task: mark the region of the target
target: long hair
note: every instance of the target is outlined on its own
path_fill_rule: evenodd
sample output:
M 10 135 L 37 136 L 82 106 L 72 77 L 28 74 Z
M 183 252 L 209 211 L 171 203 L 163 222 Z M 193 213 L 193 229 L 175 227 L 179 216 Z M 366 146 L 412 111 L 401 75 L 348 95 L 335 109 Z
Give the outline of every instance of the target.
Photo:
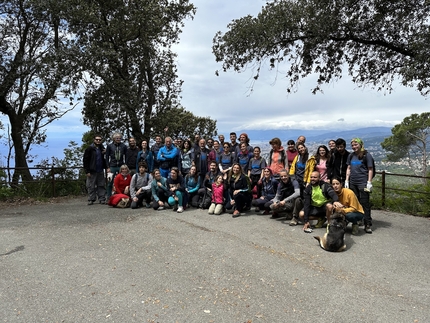
M 236 163 L 233 163 L 231 168 L 228 174 L 228 181 L 229 183 L 231 179 L 234 174 L 233 173 L 233 167 L 236 165 L 238 165 L 240 170 L 239 175 L 235 177 L 235 178 L 234 182 L 236 183 L 244 173 L 243 174 L 243 169 L 239 163 L 235 162 Z
M 299 158 L 300 158 L 301 162 L 306 163 L 309 157 L 309 153 L 307 147 L 301 142 L 299 142 L 296 147 L 297 150 L 299 151 L 298 147 L 301 146 L 303 146 L 305 149 L 305 151 L 303 155 L 300 155 L 300 151 L 298 154 Z
M 319 164 L 320 158 L 321 157 L 319 153 L 319 151 L 321 148 L 325 150 L 326 154 L 325 155 L 327 159 L 327 161 L 329 161 L 331 157 L 331 154 L 327 146 L 323 145 L 318 146 L 318 147 L 314 156 L 316 160 L 317 164 Z
M 191 177 L 194 178 L 195 182 L 198 183 L 199 175 L 198 170 L 197 172 L 197 167 L 195 166 L 191 166 L 189 173 L 185 176 L 189 178 Z M 194 168 L 195 168 L 196 171 L 194 175 L 191 175 L 191 169 Z

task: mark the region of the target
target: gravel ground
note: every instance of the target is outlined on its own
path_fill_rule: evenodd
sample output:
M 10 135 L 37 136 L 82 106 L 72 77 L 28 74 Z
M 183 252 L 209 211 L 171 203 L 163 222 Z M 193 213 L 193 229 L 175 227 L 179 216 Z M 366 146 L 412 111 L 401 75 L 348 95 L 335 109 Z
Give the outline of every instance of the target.
M 259 322 L 430 322 L 430 284 L 429 219 L 373 210 L 374 234 L 366 234 L 361 227 L 359 236 L 350 236 L 350 226 L 346 237 L 347 250 L 341 253 L 332 253 L 322 250 L 313 236 L 324 234 L 324 229 L 317 229 L 311 234 L 303 233 L 301 226 L 289 227 L 288 221 L 276 220 L 251 212 L 234 220 L 229 214 L 218 216 L 208 215 L 206 211 L 191 209 L 179 214 L 170 210 L 156 211 L 149 209 L 116 209 L 103 205 L 86 206 L 86 198 L 54 200 L 49 203 L 22 205 L 2 206 L 0 212 L 0 296 L 1 322 L 238 322 L 242 323 Z

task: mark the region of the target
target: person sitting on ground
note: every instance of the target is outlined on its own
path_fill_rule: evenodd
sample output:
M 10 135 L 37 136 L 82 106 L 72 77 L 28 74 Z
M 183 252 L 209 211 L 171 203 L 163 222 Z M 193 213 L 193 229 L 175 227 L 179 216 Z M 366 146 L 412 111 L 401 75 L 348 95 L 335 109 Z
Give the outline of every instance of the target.
M 315 228 L 321 228 L 325 222 L 325 220 L 330 221 L 330 216 L 333 212 L 333 207 L 341 208 L 342 204 L 338 202 L 338 196 L 334 191 L 332 187 L 329 183 L 320 180 L 320 175 L 318 171 L 313 171 L 311 174 L 311 178 L 310 185 L 307 186 L 304 192 L 304 210 L 300 212 L 299 217 L 303 220 L 304 224 L 303 230 L 306 230 L 310 228 L 310 220 L 318 220 L 318 222 L 315 226 Z
M 199 174 L 198 175 L 196 166 L 191 166 L 189 173 L 185 176 L 184 180 L 185 188 L 184 197 L 184 201 L 183 205 L 186 206 L 190 205 L 197 208 L 199 204 L 199 198 L 198 191 L 200 187 L 200 184 L 201 180 Z
M 153 180 L 151 184 L 151 189 L 153 201 L 152 205 L 154 210 L 162 210 L 166 207 L 168 207 L 168 202 L 167 204 L 169 194 L 169 190 L 167 186 L 167 179 L 161 176 L 161 173 L 159 169 L 154 169 L 153 176 Z
M 208 211 L 208 214 L 212 214 L 219 215 L 222 213 L 224 206 L 224 190 L 223 179 L 223 175 L 219 174 L 216 177 L 215 182 L 211 184 L 210 188 L 212 192 L 212 201 Z M 208 181 L 207 184 L 209 184 Z
M 145 200 L 145 204 L 148 209 L 152 206 L 150 205 L 151 199 L 151 186 L 153 179 L 152 175 L 147 172 L 148 165 L 144 162 L 139 162 L 138 173 L 134 174 L 131 180 L 130 187 L 130 195 L 132 200 L 131 204 L 131 208 L 135 209 L 143 206 L 143 200 Z
M 179 173 L 179 169 L 176 167 L 172 167 L 169 178 L 167 178 L 166 182 L 169 192 L 168 204 L 174 208 L 172 209 L 178 213 L 182 213 L 184 210 L 184 195 L 185 191 L 184 178 Z
M 297 219 L 298 213 L 302 207 L 302 202 L 300 198 L 300 188 L 298 182 L 294 179 L 289 177 L 288 170 L 284 169 L 279 172 L 281 179 L 277 188 L 276 194 L 275 196 L 268 205 L 272 211 L 272 218 L 276 219 L 282 217 L 279 213 L 283 212 L 287 212 L 287 218 L 289 218 L 289 213 L 292 213 L 290 225 L 294 225 L 297 224 Z
M 211 161 L 209 170 L 206 174 L 203 181 L 202 186 L 198 191 L 199 199 L 199 206 L 197 207 L 205 209 L 209 207 L 205 201 L 209 201 L 212 194 L 211 188 L 213 183 L 215 182 L 216 178 L 219 174 L 224 175 L 219 171 L 217 163 L 215 161 Z
M 364 211 L 356 196 L 353 191 L 347 188 L 343 188 L 341 180 L 338 176 L 332 179 L 332 186 L 339 199 L 339 203 L 343 204 L 341 208 L 336 208 L 336 210 L 344 214 L 347 221 L 352 223 L 352 234 L 357 236 L 359 229 L 358 222 L 362 220 L 364 216 Z
M 233 218 L 240 217 L 248 206 L 249 208 L 251 204 L 252 196 L 250 190 L 250 183 L 248 178 L 243 172 L 241 167 L 239 163 L 234 163 L 228 175 L 227 183 L 228 193 L 229 200 L 228 200 L 225 208 L 229 210 L 235 208 L 233 214 Z
M 120 172 L 115 177 L 113 183 L 112 194 L 108 201 L 108 205 L 112 206 L 116 206 L 123 199 L 130 198 L 130 186 L 131 178 L 130 171 L 127 165 L 123 164 L 120 168 Z
M 255 212 L 259 212 L 264 209 L 264 215 L 269 214 L 271 202 L 275 197 L 277 190 L 279 182 L 273 177 L 271 169 L 266 166 L 263 171 L 263 176 L 261 180 L 261 193 L 257 198 L 252 200 L 252 205 L 255 206 Z

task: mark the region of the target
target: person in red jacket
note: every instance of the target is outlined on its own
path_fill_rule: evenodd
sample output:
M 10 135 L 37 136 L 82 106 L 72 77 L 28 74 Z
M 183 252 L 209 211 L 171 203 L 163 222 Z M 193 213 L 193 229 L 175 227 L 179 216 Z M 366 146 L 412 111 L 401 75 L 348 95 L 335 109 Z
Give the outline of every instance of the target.
M 115 176 L 114 182 L 113 193 L 114 193 L 109 199 L 108 205 L 112 206 L 116 206 L 122 198 L 130 198 L 130 186 L 132 175 L 131 177 L 130 171 L 127 165 L 122 165 L 120 168 L 120 173 Z

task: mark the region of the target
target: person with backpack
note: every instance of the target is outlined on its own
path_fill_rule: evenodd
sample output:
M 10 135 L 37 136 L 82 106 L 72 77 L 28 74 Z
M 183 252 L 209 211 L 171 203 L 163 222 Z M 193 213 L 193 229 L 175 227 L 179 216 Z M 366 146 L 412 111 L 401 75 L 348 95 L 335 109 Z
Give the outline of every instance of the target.
M 263 171 L 267 166 L 266 160 L 261 156 L 261 150 L 258 146 L 254 148 L 253 153 L 253 157 L 249 160 L 248 169 L 248 174 L 247 174 L 251 182 L 251 190 L 252 192 L 257 185 L 257 190 L 256 194 L 257 196 L 261 196 L 261 187 L 263 175 Z
M 138 167 L 138 173 L 134 174 L 131 180 L 130 187 L 130 193 L 132 202 L 131 203 L 131 208 L 135 209 L 143 206 L 143 200 L 145 200 L 147 208 L 150 208 L 151 196 L 152 194 L 151 189 L 151 185 L 153 180 L 152 175 L 147 172 L 147 166 L 146 162 L 139 162 Z
M 364 142 L 359 138 L 355 138 L 351 140 L 351 145 L 353 152 L 348 157 L 347 163 L 348 167 L 346 173 L 345 188 L 349 188 L 354 192 L 358 199 L 364 210 L 364 217 L 363 219 L 365 232 L 371 234 L 372 232 L 372 222 L 370 202 L 370 193 L 373 187 L 372 182 L 375 172 L 374 160 L 370 153 L 364 148 Z
M 279 181 L 280 177 L 279 176 L 279 172 L 283 169 L 287 169 L 288 171 L 288 166 L 286 158 L 286 154 L 284 149 L 282 146 L 281 140 L 279 138 L 275 137 L 269 143 L 272 147 L 271 151 L 270 151 L 267 164 L 268 166 L 271 170 L 274 177 Z

